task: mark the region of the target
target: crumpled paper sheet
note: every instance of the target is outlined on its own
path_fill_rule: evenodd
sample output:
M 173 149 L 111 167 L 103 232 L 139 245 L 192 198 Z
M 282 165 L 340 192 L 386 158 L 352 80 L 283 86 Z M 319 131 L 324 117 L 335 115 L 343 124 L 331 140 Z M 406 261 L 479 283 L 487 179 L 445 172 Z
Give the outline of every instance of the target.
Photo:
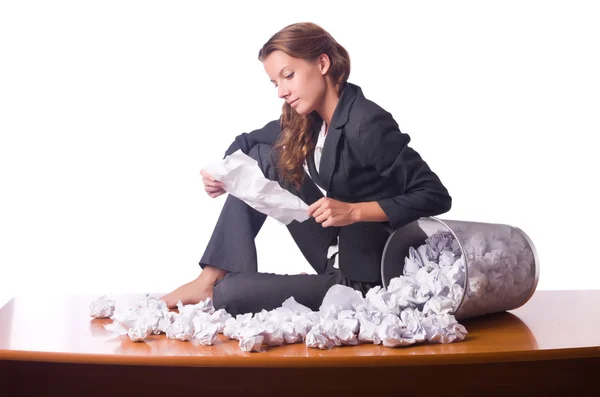
M 120 335 L 128 335 L 131 340 L 138 342 L 143 341 L 151 335 L 165 333 L 168 338 L 183 341 L 190 341 L 195 344 L 208 345 L 213 344 L 219 332 L 223 331 L 226 321 L 232 317 L 223 310 L 215 310 L 209 298 L 194 305 L 182 305 L 181 302 L 177 302 L 179 313 L 169 311 L 164 301 L 147 295 L 132 308 L 118 309 L 111 317 L 113 323 L 105 325 L 104 328 Z
M 253 208 L 262 213 L 272 217 L 287 225 L 294 220 L 302 222 L 308 219 L 308 205 L 296 196 L 280 186 L 278 182 L 272 181 L 265 177 L 256 160 L 238 150 L 219 162 L 207 165 L 204 169 L 214 178 L 223 183 L 225 190 L 229 193 L 245 202 Z
M 115 308 L 115 300 L 109 299 L 104 295 L 91 302 L 89 307 L 90 309 L 90 315 L 95 318 L 108 318 L 112 316 L 114 312 Z

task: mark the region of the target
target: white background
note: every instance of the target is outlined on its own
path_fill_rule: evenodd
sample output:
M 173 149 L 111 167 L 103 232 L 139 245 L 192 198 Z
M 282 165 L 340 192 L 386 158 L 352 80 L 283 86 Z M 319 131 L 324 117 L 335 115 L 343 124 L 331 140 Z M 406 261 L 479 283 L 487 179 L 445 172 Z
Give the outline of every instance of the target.
M 600 266 L 596 244 L 599 158 L 596 143 L 599 130 L 600 90 L 600 14 L 594 2 L 570 1 L 437 2 L 339 1 L 206 2 L 104 1 L 22 1 L 0 1 L 0 304 L 15 295 L 34 294 L 167 292 L 198 275 L 199 262 L 226 196 L 211 200 L 203 191 L 199 172 L 205 164 L 219 159 L 237 134 L 254 130 L 279 116 L 282 103 L 257 57 L 259 48 L 278 30 L 293 22 L 312 21 L 327 29 L 351 54 L 352 70 L 349 81 L 362 86 L 365 96 L 391 112 L 416 149 L 445 184 L 453 198 L 453 208 L 439 218 L 511 224 L 522 228 L 534 241 L 542 261 L 538 289 L 600 289 Z M 260 270 L 282 273 L 312 272 L 284 227 L 270 218 L 257 238 Z

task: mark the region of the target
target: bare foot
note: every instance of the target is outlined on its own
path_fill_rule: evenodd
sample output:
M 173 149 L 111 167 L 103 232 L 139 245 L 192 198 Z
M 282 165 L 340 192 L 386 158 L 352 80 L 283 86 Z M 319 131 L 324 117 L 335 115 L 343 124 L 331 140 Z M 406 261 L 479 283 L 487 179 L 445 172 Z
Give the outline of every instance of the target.
M 192 304 L 196 304 L 207 298 L 212 298 L 212 284 L 207 285 L 205 281 L 199 278 L 196 279 L 181 286 L 170 293 L 160 298 L 162 300 L 166 303 L 168 308 L 177 308 L 177 300 L 181 300 L 183 305 Z

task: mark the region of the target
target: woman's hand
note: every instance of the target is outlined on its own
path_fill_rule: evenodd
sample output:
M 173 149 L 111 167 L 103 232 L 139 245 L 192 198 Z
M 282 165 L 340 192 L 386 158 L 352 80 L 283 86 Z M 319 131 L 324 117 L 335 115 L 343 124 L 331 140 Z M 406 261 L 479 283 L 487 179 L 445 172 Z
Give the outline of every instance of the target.
M 210 197 L 215 198 L 225 193 L 224 187 L 222 183 L 216 180 L 209 174 L 205 170 L 201 170 L 200 173 L 202 175 L 202 179 L 204 184 L 204 189 Z
M 342 202 L 328 197 L 323 197 L 311 205 L 308 209 L 309 216 L 313 216 L 318 223 L 322 223 L 322 227 L 337 226 L 345 226 L 357 222 L 358 218 L 355 204 Z

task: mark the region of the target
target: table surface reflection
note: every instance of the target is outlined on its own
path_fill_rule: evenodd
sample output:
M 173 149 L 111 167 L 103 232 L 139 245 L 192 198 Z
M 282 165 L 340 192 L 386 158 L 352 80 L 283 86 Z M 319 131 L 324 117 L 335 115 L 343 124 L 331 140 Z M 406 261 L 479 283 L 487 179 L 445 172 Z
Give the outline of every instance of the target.
M 526 305 L 513 311 L 484 316 L 463 322 L 469 333 L 464 341 L 450 344 L 433 344 L 427 343 L 398 348 L 387 348 L 379 345 L 365 344 L 357 346 L 338 347 L 325 351 L 298 344 L 268 348 L 264 353 L 249 353 L 240 351 L 237 340 L 228 340 L 221 334 L 214 346 L 195 346 L 191 343 L 167 339 L 164 334 L 152 336 L 144 342 L 131 342 L 127 336 L 119 336 L 104 329 L 103 325 L 113 322 L 109 319 L 92 319 L 89 315 L 89 303 L 98 296 L 69 296 L 47 299 L 20 297 L 12 299 L 0 311 L 0 360 L 9 360 L 74 363 L 187 366 L 271 367 L 338 366 L 385 366 L 438 365 L 600 357 L 600 290 L 586 291 L 537 291 Z M 142 294 L 109 296 L 119 304 L 134 303 Z

